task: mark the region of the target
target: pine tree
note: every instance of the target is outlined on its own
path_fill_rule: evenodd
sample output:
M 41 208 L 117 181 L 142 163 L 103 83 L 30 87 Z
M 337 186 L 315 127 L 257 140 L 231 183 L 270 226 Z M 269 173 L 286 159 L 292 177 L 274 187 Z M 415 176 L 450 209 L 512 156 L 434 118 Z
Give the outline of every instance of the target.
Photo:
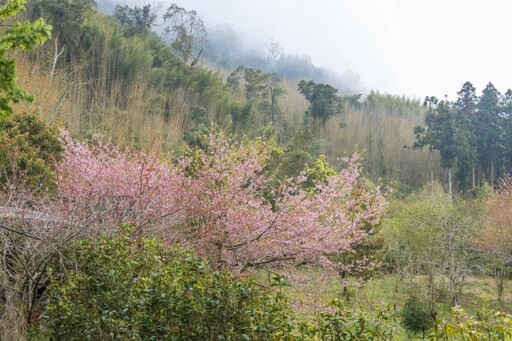
M 475 119 L 478 150 L 478 161 L 482 170 L 483 176 L 484 174 L 492 187 L 497 177 L 499 167 L 498 163 L 499 157 L 503 152 L 503 135 L 501 121 L 501 106 L 500 108 L 501 95 L 491 82 L 489 83 L 483 91 L 479 101 L 477 105 L 478 111 L 477 115 Z

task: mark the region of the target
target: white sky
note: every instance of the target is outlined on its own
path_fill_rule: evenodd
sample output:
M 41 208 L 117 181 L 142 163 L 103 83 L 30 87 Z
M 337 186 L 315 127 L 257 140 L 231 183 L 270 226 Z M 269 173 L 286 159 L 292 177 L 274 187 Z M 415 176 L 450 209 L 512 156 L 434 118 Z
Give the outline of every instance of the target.
M 263 46 L 272 38 L 283 46 L 286 53 L 311 56 L 314 64 L 332 69 L 339 73 L 349 69 L 359 74 L 366 87 L 394 94 L 422 97 L 429 95 L 443 96 L 447 93 L 452 100 L 463 83 L 469 80 L 481 91 L 487 82 L 492 81 L 501 92 L 512 86 L 512 1 L 500 0 L 276 0 L 154 0 L 163 3 L 164 9 L 173 2 L 188 10 L 195 9 L 208 26 L 224 23 L 230 24 L 234 29 L 255 40 L 254 44 Z M 141 5 L 143 1 L 128 0 Z

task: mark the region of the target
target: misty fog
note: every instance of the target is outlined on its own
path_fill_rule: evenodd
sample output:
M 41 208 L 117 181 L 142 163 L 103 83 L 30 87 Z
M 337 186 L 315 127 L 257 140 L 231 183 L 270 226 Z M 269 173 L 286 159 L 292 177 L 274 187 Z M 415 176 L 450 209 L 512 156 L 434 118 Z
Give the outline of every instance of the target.
M 316 66 L 335 71 L 338 75 L 338 86 L 351 88 L 355 91 L 362 91 L 362 83 L 366 89 L 377 89 L 384 92 L 420 97 L 433 94 L 441 98 L 445 92 L 454 93 L 467 79 L 481 87 L 491 80 L 499 86 L 506 87 L 506 81 L 512 77 L 512 69 L 505 67 L 512 56 L 512 50 L 506 46 L 507 34 L 512 28 L 512 22 L 505 16 L 511 9 L 507 2 L 496 0 L 488 2 L 470 2 L 459 0 L 447 2 L 436 0 L 427 3 L 402 0 L 369 1 L 325 0 L 315 2 L 290 0 L 274 1 L 270 0 L 250 1 L 231 0 L 209 1 L 198 0 L 150 1 L 124 0 L 123 3 L 131 6 L 155 3 L 167 8 L 173 2 L 189 10 L 196 10 L 207 26 L 210 39 L 218 39 L 223 28 L 230 27 L 236 36 L 236 48 L 230 49 L 232 55 L 243 54 L 265 56 L 265 47 L 272 39 L 281 44 L 287 57 L 308 60 Z M 96 0 L 101 10 L 112 13 L 119 0 Z M 475 49 L 470 43 L 475 41 L 479 47 Z

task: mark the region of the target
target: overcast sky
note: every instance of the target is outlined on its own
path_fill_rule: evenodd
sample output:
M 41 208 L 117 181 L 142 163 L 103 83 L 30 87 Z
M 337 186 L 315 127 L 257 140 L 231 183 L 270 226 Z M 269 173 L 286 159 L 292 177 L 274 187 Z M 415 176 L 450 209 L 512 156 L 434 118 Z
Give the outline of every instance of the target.
M 358 74 L 366 87 L 394 94 L 422 97 L 429 94 L 441 97 L 446 93 L 452 99 L 465 81 L 470 80 L 480 92 L 487 82 L 492 81 L 502 93 L 512 85 L 512 1 L 500 0 L 268 0 L 154 0 L 163 4 L 165 8 L 173 2 L 188 10 L 195 9 L 208 26 L 227 23 L 262 47 L 272 38 L 283 46 L 286 53 L 311 56 L 314 64 L 332 69 L 341 74 L 348 69 Z M 143 1 L 127 0 L 132 4 L 142 5 Z

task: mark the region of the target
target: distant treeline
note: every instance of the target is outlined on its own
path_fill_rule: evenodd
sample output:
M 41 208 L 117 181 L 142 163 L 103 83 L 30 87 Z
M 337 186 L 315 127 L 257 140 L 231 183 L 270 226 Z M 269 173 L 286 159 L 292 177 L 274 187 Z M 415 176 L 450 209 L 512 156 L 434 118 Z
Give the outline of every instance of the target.
M 354 94 L 366 92 L 364 85 L 358 75 L 350 70 L 345 71 L 342 75 L 338 75 L 332 71 L 321 67 L 315 66 L 309 56 L 298 56 L 285 53 L 284 49 L 279 43 L 272 40 L 266 45 L 267 51 L 264 52 L 253 49 L 247 47 L 233 28 L 227 25 L 219 25 L 209 29 L 208 36 L 208 40 L 205 46 L 205 51 L 204 55 L 207 60 L 215 66 L 230 71 L 241 65 L 259 68 L 267 72 L 274 72 L 280 77 L 296 81 L 304 79 L 312 80 L 316 82 L 331 84 L 345 94 Z

